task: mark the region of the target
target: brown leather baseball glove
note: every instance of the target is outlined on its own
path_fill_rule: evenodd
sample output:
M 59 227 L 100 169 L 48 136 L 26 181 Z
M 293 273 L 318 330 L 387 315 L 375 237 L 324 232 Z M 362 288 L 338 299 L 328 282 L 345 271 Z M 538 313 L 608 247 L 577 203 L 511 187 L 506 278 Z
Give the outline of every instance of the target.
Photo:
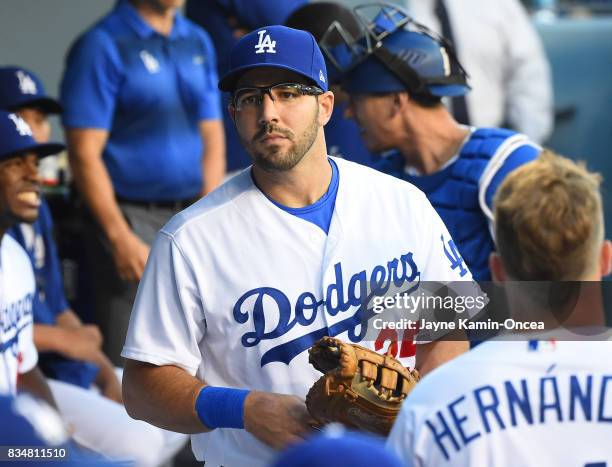
M 306 405 L 310 415 L 322 425 L 332 422 L 339 422 L 349 427 L 384 435 L 388 434 L 406 396 L 418 382 L 420 376 L 416 370 L 410 371 L 392 356 L 381 354 L 360 346 L 343 342 L 337 338 L 324 337 L 313 345 L 309 352 L 309 362 L 318 370 L 325 374 L 310 389 L 306 398 Z

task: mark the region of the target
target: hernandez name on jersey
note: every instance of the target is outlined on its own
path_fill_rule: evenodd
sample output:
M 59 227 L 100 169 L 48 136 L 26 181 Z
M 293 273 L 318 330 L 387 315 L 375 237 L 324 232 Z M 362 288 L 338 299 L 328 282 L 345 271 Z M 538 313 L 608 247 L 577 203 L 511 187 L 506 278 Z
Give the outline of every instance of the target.
M 248 388 L 303 396 L 320 374 L 308 364 L 307 349 L 321 336 L 328 335 L 352 342 L 361 342 L 366 331 L 360 322 L 371 315 L 371 297 L 386 294 L 389 289 L 416 290 L 421 281 L 471 281 L 471 276 L 458 254 L 449 255 L 450 237 L 443 223 L 422 192 L 408 183 L 348 161 L 334 159 L 339 169 L 339 184 L 335 207 L 328 234 L 316 225 L 288 213 L 271 202 L 254 184 L 248 169 L 191 207 L 173 218 L 162 230 L 155 241 L 138 293 L 123 357 L 159 364 L 178 365 L 212 385 Z M 219 429 L 193 437 L 195 455 L 211 465 L 264 465 L 273 455 L 272 451 L 243 430 Z M 414 366 L 413 345 L 401 356 L 405 365 Z M 383 342 L 373 340 L 362 344 L 381 349 Z M 401 340 L 402 336 L 386 335 L 385 340 Z
M 516 466 L 520 465 L 541 466 L 603 466 L 612 461 L 612 367 L 609 356 L 612 349 L 612 342 L 558 340 L 568 331 L 559 331 L 554 339 L 509 342 L 489 341 L 432 372 L 408 397 L 387 441 L 388 446 L 403 457 L 409 466 Z

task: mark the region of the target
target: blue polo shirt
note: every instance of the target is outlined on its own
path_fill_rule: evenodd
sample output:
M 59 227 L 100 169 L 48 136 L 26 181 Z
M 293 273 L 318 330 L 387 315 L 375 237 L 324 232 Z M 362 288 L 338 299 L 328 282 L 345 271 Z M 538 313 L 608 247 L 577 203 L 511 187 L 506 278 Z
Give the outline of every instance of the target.
M 184 199 L 196 196 L 202 188 L 202 159 L 203 145 L 198 126 L 201 120 L 220 119 L 221 107 L 214 49 L 207 33 L 177 12 L 169 38 L 159 34 L 148 25 L 129 2 L 121 0 L 112 12 L 102 19 L 76 41 L 68 54 L 65 73 L 61 85 L 61 102 L 64 107 L 63 122 L 67 128 L 91 128 L 109 130 L 109 138 L 103 153 L 103 158 L 118 196 L 133 200 L 156 201 Z

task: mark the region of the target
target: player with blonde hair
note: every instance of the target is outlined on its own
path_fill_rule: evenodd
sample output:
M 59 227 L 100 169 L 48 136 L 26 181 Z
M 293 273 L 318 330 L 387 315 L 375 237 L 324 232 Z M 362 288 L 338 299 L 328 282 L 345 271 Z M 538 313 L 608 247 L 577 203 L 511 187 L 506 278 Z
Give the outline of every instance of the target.
M 498 336 L 430 373 L 408 397 L 387 441 L 387 446 L 403 457 L 406 466 L 481 466 L 604 465 L 611 460 L 609 442 L 612 437 L 612 365 L 609 358 L 612 345 L 603 339 L 610 336 L 609 329 L 593 336 L 592 328 L 600 324 L 601 313 L 594 313 L 593 285 L 569 281 L 598 281 L 611 271 L 612 246 L 604 237 L 599 175 L 591 173 L 583 165 L 545 151 L 538 159 L 523 166 L 509 175 L 500 187 L 495 200 L 495 230 L 498 252 L 491 255 L 491 271 L 496 281 L 529 281 L 527 287 L 515 289 L 523 293 L 508 293 L 512 318 L 526 317 L 518 312 L 528 310 L 530 319 L 538 317 L 552 329 L 539 334 L 515 334 L 512 341 Z M 569 309 L 571 319 L 565 320 L 562 328 L 551 314 L 554 306 Z M 580 443 L 571 442 L 580 432 Z
M 517 169 L 500 188 L 495 200 L 495 231 L 498 254 L 494 254 L 490 262 L 498 277 L 502 274 L 518 279 L 535 281 L 548 280 L 598 280 L 604 273 L 602 266 L 610 256 L 610 242 L 604 242 L 604 227 L 601 196 L 599 192 L 601 175 L 588 172 L 584 165 L 556 155 L 549 150 L 544 150 L 538 160 Z

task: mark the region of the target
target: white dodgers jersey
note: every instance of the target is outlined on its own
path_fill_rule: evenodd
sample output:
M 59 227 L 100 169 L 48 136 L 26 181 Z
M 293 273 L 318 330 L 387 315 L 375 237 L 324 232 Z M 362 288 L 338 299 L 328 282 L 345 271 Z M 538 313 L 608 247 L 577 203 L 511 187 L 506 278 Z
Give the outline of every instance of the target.
M 603 467 L 612 465 L 612 341 L 569 341 L 550 338 L 544 340 L 496 341 L 486 342 L 428 374 L 407 398 L 387 440 L 387 446 L 402 457 L 406 466 L 501 467 L 557 467 L 561 466 L 584 467 Z
M 0 240 L 0 394 L 16 394 L 16 387 L 18 375 L 28 372 L 37 364 L 38 356 L 33 340 L 33 321 L 32 308 L 35 291 L 35 280 L 30 261 L 26 253 L 18 243 L 6 233 Z
M 372 313 L 368 306 L 372 297 L 384 295 L 393 286 L 405 290 L 427 280 L 445 281 L 472 280 L 460 257 L 449 258 L 445 252 L 450 237 L 443 223 L 422 192 L 406 182 L 342 159 L 335 159 L 339 172 L 339 186 L 329 232 L 276 206 L 254 185 L 249 170 L 245 170 L 212 193 L 172 219 L 157 236 L 138 292 L 123 353 L 124 357 L 160 365 L 176 365 L 212 385 L 250 389 L 303 396 L 320 375 L 308 362 L 308 350 L 316 340 L 326 335 L 336 336 L 345 341 L 362 342 L 367 327 L 359 324 Z M 255 467 L 266 465 L 275 453 L 244 430 L 218 429 L 192 437 L 195 456 L 212 466 Z M 406 364 L 414 366 L 414 345 L 396 346 L 398 354 Z M 401 333 L 364 344 L 381 350 L 385 340 L 402 342 Z

